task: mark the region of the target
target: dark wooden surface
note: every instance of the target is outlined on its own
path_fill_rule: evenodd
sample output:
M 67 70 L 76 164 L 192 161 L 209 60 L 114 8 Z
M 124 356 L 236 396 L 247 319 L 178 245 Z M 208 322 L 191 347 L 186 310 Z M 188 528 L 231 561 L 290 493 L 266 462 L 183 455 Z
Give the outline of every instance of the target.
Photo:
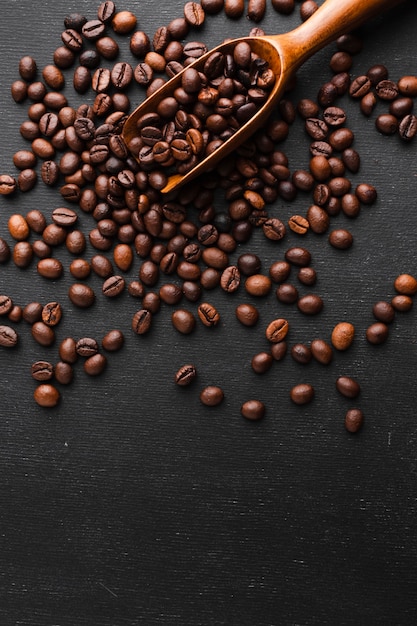
M 263 323 L 250 331 L 237 325 L 233 308 L 246 297 L 242 291 L 233 298 L 214 291 L 206 297 L 221 309 L 223 324 L 212 332 L 200 327 L 186 339 L 172 330 L 168 306 L 159 313 L 150 336 L 139 338 L 130 333 L 130 319 L 138 304 L 126 296 L 113 303 L 99 298 L 90 311 L 76 311 L 68 301 L 69 272 L 56 284 L 38 278 L 34 268 L 19 271 L 11 263 L 0 267 L 0 293 L 9 293 L 18 304 L 59 299 L 65 308 L 58 339 L 68 335 L 101 337 L 114 326 L 126 331 L 125 349 L 110 358 L 107 372 L 98 380 L 87 380 L 79 367 L 58 408 L 46 411 L 34 405 L 30 363 L 44 356 L 56 361 L 56 347 L 45 351 L 35 344 L 24 322 L 17 327 L 21 337 L 19 349 L 0 352 L 0 623 L 4 626 L 204 626 L 411 625 L 417 620 L 416 567 L 416 479 L 417 475 L 416 380 L 416 311 L 397 316 L 386 345 L 368 346 L 363 333 L 372 319 L 372 303 L 393 296 L 393 279 L 402 272 L 417 274 L 416 241 L 417 145 L 378 135 L 371 120 L 359 115 L 358 104 L 343 98 L 363 166 L 352 182 L 370 182 L 378 188 L 378 202 L 352 221 L 340 215 L 332 223 L 351 229 L 356 242 L 349 252 L 331 250 L 326 238 L 310 234 L 302 240 L 292 235 L 279 245 L 269 245 L 258 235 L 236 252 L 255 251 L 261 256 L 264 270 L 291 245 L 302 244 L 310 249 L 319 279 L 315 289 L 326 301 L 323 314 L 309 319 L 270 298 L 259 304 Z M 94 18 L 97 6 L 88 0 L 23 2 L 4 5 L 0 22 L 0 171 L 14 173 L 12 153 L 26 145 L 18 130 L 26 115 L 26 105 L 15 105 L 10 96 L 10 83 L 17 78 L 18 59 L 26 53 L 35 57 L 40 67 L 51 61 L 67 13 L 78 11 Z M 326 368 L 313 363 L 304 368 L 287 358 L 261 377 L 251 371 L 250 358 L 265 347 L 262 324 L 278 314 L 288 316 L 292 325 L 291 342 L 329 336 L 332 325 L 346 318 L 358 328 L 355 344 Z M 374 63 L 385 63 L 394 79 L 417 72 L 416 50 L 417 14 L 413 2 L 408 2 L 363 28 L 364 49 L 355 59 L 352 74 L 364 73 Z M 0 235 L 7 237 L 8 215 L 38 207 L 47 215 L 61 203 L 58 192 L 39 185 L 33 192 L 0 199 Z M 165 4 L 145 1 L 119 6 L 137 13 L 139 27 L 149 33 L 183 13 L 180 0 Z M 335 47 L 331 45 L 302 68 L 293 98 L 316 97 L 319 86 L 331 76 L 327 63 Z M 215 45 L 225 37 L 247 34 L 252 24 L 245 18 L 233 23 L 222 15 L 208 17 L 204 29 L 188 36 Z M 308 141 L 298 120 L 285 144 L 292 170 L 308 166 Z M 240 403 L 249 397 L 263 398 L 268 409 L 264 420 L 256 424 L 245 422 L 239 413 Z M 195 361 L 200 376 L 192 389 L 178 390 L 171 380 L 178 365 Z M 353 403 L 336 394 L 335 381 L 340 373 L 356 377 L 362 386 L 361 397 Z M 314 402 L 305 408 L 290 403 L 289 388 L 297 382 L 312 382 L 317 390 Z M 205 384 L 222 384 L 226 399 L 220 408 L 208 409 L 199 404 L 198 392 Z M 269 4 L 263 27 L 268 32 L 284 32 L 299 23 L 298 9 L 291 17 L 278 17 Z M 344 411 L 356 403 L 363 408 L 366 418 L 363 430 L 353 437 L 343 429 Z M 270 211 L 284 219 L 307 210 L 311 198 L 301 194 L 293 205 L 278 201 Z M 70 83 L 66 92 L 75 104 L 91 96 L 74 98 Z M 92 222 L 83 214 L 81 227 L 88 229 Z M 68 267 L 69 258 L 63 251 L 58 255 Z M 99 292 L 99 280 L 90 281 Z

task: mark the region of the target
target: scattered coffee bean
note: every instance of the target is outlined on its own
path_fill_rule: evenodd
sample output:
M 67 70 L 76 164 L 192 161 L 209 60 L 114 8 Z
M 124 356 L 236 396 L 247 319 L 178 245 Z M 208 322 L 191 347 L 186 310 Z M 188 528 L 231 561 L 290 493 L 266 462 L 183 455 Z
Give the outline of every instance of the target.
M 336 389 L 344 396 L 350 398 L 355 398 L 359 395 L 360 391 L 360 386 L 358 382 L 354 379 L 350 377 L 346 376 L 339 376 L 336 381 Z
M 257 421 L 261 420 L 264 416 L 266 411 L 265 404 L 259 400 L 252 399 L 244 402 L 241 406 L 241 415 L 248 420 L 253 421 Z
M 196 367 L 192 364 L 185 364 L 179 368 L 174 377 L 175 383 L 180 386 L 187 386 L 191 384 L 195 380 L 197 373 Z
M 0 325 L 0 347 L 11 348 L 15 347 L 18 342 L 18 335 L 16 331 L 12 327 L 5 325 Z
M 37 404 L 42 407 L 47 408 L 52 408 L 56 406 L 59 402 L 60 398 L 60 394 L 58 390 L 52 385 L 48 383 L 43 383 L 36 388 L 34 392 L 34 399 Z
M 353 409 L 348 409 L 345 415 L 345 422 L 344 420 L 346 430 L 351 433 L 355 433 L 362 428 L 364 420 L 364 416 L 362 410 L 355 408 L 351 408 Z
M 201 403 L 207 406 L 213 407 L 219 405 L 223 401 L 224 397 L 224 393 L 222 389 L 218 386 L 214 385 L 210 385 L 201 390 L 200 395 L 200 399 Z
M 352 344 L 354 339 L 355 333 L 355 329 L 353 325 L 349 322 L 339 322 L 333 329 L 331 335 L 331 340 L 332 344 L 337 350 L 342 351 L 347 350 Z
M 293 403 L 300 405 L 304 405 L 309 403 L 313 400 L 315 393 L 314 389 L 312 385 L 307 383 L 301 383 L 292 387 L 290 393 L 290 397 Z

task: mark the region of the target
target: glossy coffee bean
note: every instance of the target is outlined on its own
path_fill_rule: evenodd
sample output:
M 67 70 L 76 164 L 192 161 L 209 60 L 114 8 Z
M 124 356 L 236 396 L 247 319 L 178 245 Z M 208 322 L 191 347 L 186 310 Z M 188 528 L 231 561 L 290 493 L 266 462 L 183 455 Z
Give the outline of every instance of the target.
M 377 345 L 384 343 L 388 339 L 389 333 L 389 329 L 386 323 L 380 322 L 375 322 L 369 326 L 366 330 L 366 338 L 368 342 L 372 344 Z
M 241 406 L 240 411 L 242 416 L 246 419 L 252 421 L 258 421 L 262 419 L 265 415 L 266 410 L 265 405 L 261 400 L 252 399 L 244 402 Z
M 59 402 L 60 398 L 60 394 L 57 388 L 52 385 L 48 383 L 44 383 L 39 385 L 34 392 L 34 399 L 37 404 L 42 407 L 47 408 L 52 408 L 56 406 Z
M 95 294 L 92 288 L 88 285 L 81 283 L 73 283 L 70 287 L 68 291 L 68 296 L 71 302 L 76 306 L 80 308 L 87 308 L 93 305 L 95 301 Z
M 346 322 L 339 322 L 333 329 L 331 335 L 331 341 L 333 346 L 338 350 L 343 351 L 349 348 L 352 344 L 354 339 L 355 333 L 355 329 L 352 323 Z
M 359 395 L 360 391 L 360 385 L 356 380 L 351 377 L 347 376 L 339 376 L 336 381 L 336 388 L 340 394 L 348 398 L 355 398 Z
M 347 431 L 351 433 L 355 433 L 361 429 L 363 425 L 364 421 L 364 416 L 362 410 L 356 408 L 352 408 L 347 410 L 345 417 L 344 424 Z
M 200 395 L 200 400 L 203 405 L 212 407 L 221 404 L 224 398 L 224 393 L 222 389 L 218 386 L 214 385 L 209 385 L 201 390 Z
M 315 393 L 314 389 L 312 385 L 307 383 L 301 383 L 292 387 L 290 393 L 290 397 L 293 403 L 300 405 L 304 405 L 310 403 L 314 398 Z
M 192 364 L 185 364 L 180 367 L 175 374 L 174 379 L 175 384 L 179 386 L 188 386 L 196 379 L 197 373 L 196 367 Z

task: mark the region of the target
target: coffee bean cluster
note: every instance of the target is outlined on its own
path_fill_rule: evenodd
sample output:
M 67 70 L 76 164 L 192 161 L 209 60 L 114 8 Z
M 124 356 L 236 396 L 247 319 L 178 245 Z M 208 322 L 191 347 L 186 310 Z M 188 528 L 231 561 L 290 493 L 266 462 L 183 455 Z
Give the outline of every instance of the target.
M 40 70 L 32 57 L 22 57 L 11 91 L 14 102 L 27 106 L 27 120 L 20 126 L 20 135 L 30 145 L 16 152 L 12 162 L 19 175 L 0 174 L 0 194 L 27 193 L 39 182 L 57 190 L 59 200 L 50 215 L 34 208 L 25 215 L 13 214 L 8 219 L 8 238 L 0 236 L 0 264 L 12 263 L 23 269 L 33 266 L 44 280 L 58 280 L 66 270 L 58 252 L 63 245 L 74 258 L 68 268 L 73 281 L 68 291 L 69 302 L 80 309 L 92 307 L 97 298 L 129 297 L 129 302 L 140 300 L 131 317 L 131 332 L 139 336 L 150 332 L 161 306 L 170 306 L 173 331 L 186 336 L 199 324 L 210 329 L 222 323 L 224 313 L 210 302 L 209 292 L 217 288 L 229 294 L 244 293 L 246 299 L 235 306 L 236 321 L 248 328 L 260 321 L 259 306 L 253 304 L 272 296 L 282 306 L 295 305 L 304 317 L 319 315 L 326 303 L 314 289 L 317 277 L 309 250 L 297 241 L 311 233 L 325 235 L 332 248 L 342 251 L 353 247 L 353 236 L 347 229 L 331 227 L 332 218 L 342 212 L 351 219 L 358 216 L 362 206 L 376 202 L 377 192 L 372 184 L 362 182 L 354 186 L 350 178 L 360 170 L 360 157 L 354 147 L 354 132 L 347 127 L 347 115 L 338 102 L 346 93 L 359 100 L 366 115 L 371 95 L 384 101 L 394 89 L 383 70 L 371 68 L 366 79 L 350 77 L 353 58 L 363 44 L 353 33 L 340 38 L 329 65 L 334 76 L 321 87 L 316 99 L 305 98 L 294 104 L 289 91 L 263 129 L 214 170 L 168 199 L 162 193 L 170 166 L 183 172 L 238 129 L 264 103 L 274 78 L 263 60 L 255 57 L 247 44 L 236 46 L 232 56 L 212 55 L 202 73 L 189 66 L 208 50 L 206 45 L 189 37 L 208 17 L 223 11 L 228 20 L 242 17 L 246 5 L 239 0 L 203 0 L 184 4 L 184 14 L 150 36 L 138 28 L 136 16 L 129 10 L 117 10 L 113 2 L 103 2 L 92 19 L 79 14 L 68 15 L 52 63 Z M 124 331 L 113 328 L 99 343 L 95 337 L 66 337 L 59 342 L 57 360 L 33 362 L 30 375 L 38 384 L 33 396 L 40 407 L 56 406 L 60 399 L 59 385 L 68 385 L 73 379 L 75 362 L 80 358 L 86 375 L 95 376 L 107 369 L 107 353 L 123 348 Z M 265 323 L 265 347 L 250 359 L 254 373 L 263 374 L 287 355 L 304 366 L 312 360 L 329 367 L 337 352 L 346 351 L 353 343 L 356 330 L 349 321 L 340 321 L 327 337 L 314 338 L 308 343 L 289 343 L 292 328 L 284 315 Z M 0 295 L 0 313 L 9 323 L 0 326 L 0 347 L 16 347 L 20 335 L 10 323 L 29 322 L 33 339 L 45 348 L 53 346 L 65 303 L 15 305 L 9 295 Z M 177 97 L 163 100 L 158 110 L 139 121 L 137 141 L 126 147 L 120 134 L 131 107 L 129 89 L 140 87 L 147 97 L 182 69 L 186 69 Z M 376 320 L 366 331 L 366 339 L 374 344 L 385 342 L 395 312 L 410 310 L 416 285 L 414 277 L 402 273 L 395 282 L 396 293 L 391 302 L 376 302 L 373 312 Z M 412 140 L 414 123 L 409 101 L 417 95 L 416 78 L 405 76 L 396 83 L 397 95 L 389 102 L 402 139 Z M 292 171 L 287 155 L 280 148 L 297 116 L 303 120 L 308 144 L 308 167 Z M 266 270 L 257 254 L 240 251 L 258 229 L 270 243 L 281 245 L 290 238 L 297 239 Z M 293 385 L 289 393 L 291 401 L 301 406 L 314 400 L 315 390 L 307 381 Z M 241 415 L 252 422 L 263 418 L 267 409 L 260 399 L 248 399 L 241 404 Z M 275 203 L 292 201 L 309 198 L 305 212 L 299 209 L 286 221 L 276 216 Z M 214 383 L 201 389 L 199 399 L 205 406 L 219 406 L 225 398 L 222 388 Z M 335 390 L 346 398 L 357 398 L 361 385 L 351 376 L 338 376 Z M 195 364 L 185 363 L 173 376 L 176 385 L 186 387 L 198 378 Z M 267 6 L 262 0 L 250 0 L 246 16 L 255 23 L 261 22 Z M 360 408 L 350 408 L 344 422 L 350 433 L 359 429 L 364 419 Z M 85 96 L 86 102 L 74 108 L 62 91 L 70 78 L 75 94 Z M 134 63 L 119 59 L 118 37 L 127 36 Z M 272 8 L 284 16 L 295 10 L 294 0 L 271 0 Z M 316 3 L 308 0 L 300 4 L 300 19 L 305 20 L 318 8 Z M 215 211 L 217 190 L 223 191 L 228 211 Z M 102 281 L 100 295 L 86 282 L 92 272 Z M 88 232 L 80 225 L 86 218 L 92 221 Z M 264 33 L 257 25 L 249 34 L 258 35 Z M 297 283 L 289 279 L 296 271 Z M 370 91 L 361 93 L 367 83 Z

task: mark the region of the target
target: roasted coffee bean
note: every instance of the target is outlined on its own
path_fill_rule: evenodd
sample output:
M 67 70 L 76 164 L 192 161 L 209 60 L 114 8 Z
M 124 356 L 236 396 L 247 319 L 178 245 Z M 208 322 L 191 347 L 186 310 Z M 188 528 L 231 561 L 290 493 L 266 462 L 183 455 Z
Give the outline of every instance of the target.
M 52 364 L 47 361 L 40 360 L 33 363 L 31 367 L 31 375 L 34 380 L 41 382 L 47 381 L 52 379 L 54 375 L 54 368 Z
M 31 324 L 42 319 L 42 315 L 43 305 L 38 302 L 31 302 L 26 305 L 23 309 L 23 318 L 27 323 Z
M 83 366 L 84 372 L 90 376 L 97 376 L 102 374 L 107 366 L 107 360 L 106 356 L 100 353 L 97 353 L 87 358 L 84 362 Z
M 376 188 L 372 185 L 365 183 L 361 183 L 355 188 L 355 193 L 362 204 L 371 205 L 376 201 L 377 197 L 377 192 Z
M 328 364 L 332 361 L 333 357 L 333 352 L 332 347 L 329 343 L 322 339 L 314 339 L 311 343 L 310 347 L 312 355 L 318 362 L 324 365 Z
M 238 267 L 232 264 L 223 270 L 220 281 L 220 285 L 225 292 L 231 293 L 235 292 L 239 288 L 240 284 L 240 273 Z
M 268 324 L 265 333 L 266 339 L 272 343 L 276 343 L 280 342 L 284 340 L 289 330 L 289 324 L 287 320 L 282 318 L 277 318 Z
M 224 393 L 222 389 L 218 386 L 214 385 L 209 385 L 202 389 L 200 393 L 200 400 L 203 405 L 212 407 L 217 406 L 223 401 L 224 397 Z
M 16 266 L 21 268 L 25 268 L 29 266 L 32 261 L 33 257 L 33 247 L 29 242 L 25 241 L 21 241 L 16 243 L 13 249 L 12 255 L 13 261 Z
M 316 294 L 307 294 L 298 299 L 297 306 L 300 311 L 306 315 L 316 315 L 320 313 L 324 306 L 322 298 Z
M 63 312 L 62 307 L 58 302 L 55 301 L 47 303 L 43 308 L 41 317 L 43 322 L 47 325 L 52 327 L 57 325 L 60 321 L 62 317 Z
M 280 283 L 284 281 L 289 277 L 291 270 L 291 264 L 287 261 L 277 261 L 272 264 L 269 269 L 269 275 L 272 281 L 276 283 Z
M 210 327 L 216 326 L 220 321 L 220 315 L 217 309 L 209 303 L 205 302 L 199 305 L 198 310 L 198 316 L 200 320 L 205 326 Z
M 17 184 L 16 179 L 8 174 L 0 174 L 0 195 L 6 196 L 11 194 L 15 192 L 17 188 Z
M 311 349 L 308 345 L 301 343 L 297 343 L 292 346 L 290 352 L 293 359 L 298 363 L 305 365 L 311 361 L 312 357 L 312 353 Z
M 397 132 L 398 126 L 398 119 L 393 115 L 388 113 L 384 113 L 377 116 L 375 122 L 375 126 L 379 132 L 385 135 L 392 135 Z
M 253 371 L 258 374 L 263 374 L 267 372 L 271 367 L 273 363 L 273 358 L 271 353 L 263 351 L 253 356 L 251 360 L 251 366 Z
M 55 364 L 54 370 L 54 374 L 55 380 L 59 383 L 63 385 L 67 385 L 71 383 L 73 379 L 74 375 L 74 370 L 70 364 L 63 361 L 60 361 Z
M 117 329 L 114 329 L 107 332 L 104 336 L 101 343 L 103 349 L 110 352 L 114 352 L 120 350 L 123 346 L 125 341 L 123 332 Z
M 354 379 L 348 376 L 339 376 L 336 381 L 336 389 L 344 396 L 348 398 L 355 398 L 359 395 L 360 391 L 360 386 L 358 382 Z
M 254 326 L 258 322 L 259 316 L 259 312 L 257 308 L 253 305 L 248 303 L 241 303 L 236 307 L 235 312 L 236 317 L 240 323 L 246 326 L 250 327 Z
M 83 337 L 76 342 L 75 348 L 78 355 L 83 357 L 87 357 L 91 356 L 95 354 L 99 351 L 99 347 L 96 339 L 89 337 Z
M 195 379 L 197 375 L 197 371 L 195 365 L 191 364 L 185 364 L 179 368 L 174 377 L 174 381 L 177 385 L 182 386 L 187 386 L 191 384 Z
M 259 400 L 252 399 L 244 402 L 241 406 L 240 412 L 242 416 L 248 420 L 253 421 L 257 421 L 261 420 L 264 416 L 266 411 L 265 404 Z
M 352 323 L 346 322 L 339 322 L 333 329 L 331 335 L 331 342 L 334 347 L 338 350 L 343 351 L 349 348 L 352 344 L 354 339 L 355 333 L 355 329 Z
M 330 233 L 328 238 L 329 242 L 333 247 L 341 250 L 345 250 L 350 248 L 353 244 L 353 237 L 349 230 L 343 229 L 333 229 Z
M 38 260 L 37 268 L 38 274 L 45 278 L 53 280 L 60 278 L 63 272 L 63 267 L 62 262 L 55 258 L 51 257 Z
M 17 241 L 22 241 L 26 240 L 29 236 L 30 232 L 29 226 L 26 220 L 22 215 L 18 214 L 14 214 L 9 217 L 8 222 L 8 229 L 11 236 Z
M 366 338 L 369 343 L 376 345 L 384 343 L 388 338 L 389 333 L 389 329 L 386 323 L 380 322 L 375 322 L 369 326 L 366 330 Z
M 124 290 L 126 285 L 125 279 L 119 275 L 114 275 L 109 277 L 103 282 L 102 289 L 102 293 L 107 297 L 111 298 L 119 296 Z
M 398 128 L 398 132 L 400 137 L 405 141 L 411 141 L 417 134 L 417 116 L 413 114 L 408 114 L 403 117 L 400 122 Z
M 58 390 L 52 385 L 48 383 L 43 383 L 36 388 L 34 392 L 34 399 L 37 404 L 42 407 L 47 408 L 52 408 L 56 406 L 59 402 L 60 398 L 60 394 Z
M 11 298 L 7 295 L 0 294 L 0 315 L 7 315 L 9 314 L 13 307 L 13 302 Z
M 307 383 L 301 383 L 292 387 L 290 393 L 290 397 L 293 402 L 298 405 L 304 405 L 310 403 L 314 398 L 315 393 L 314 389 L 312 385 Z
M 344 422 L 346 430 L 351 433 L 355 433 L 362 428 L 364 420 L 364 416 L 362 410 L 355 408 L 351 408 L 353 409 L 348 409 L 346 413 Z
M 88 285 L 81 283 L 73 283 L 70 287 L 68 291 L 68 296 L 71 302 L 76 306 L 80 308 L 87 308 L 93 305 L 95 300 L 95 294 L 92 288 Z
M 397 295 L 392 298 L 391 303 L 395 310 L 401 312 L 405 312 L 411 310 L 413 305 L 413 301 L 411 297 L 406 295 Z
M 305 285 L 311 286 L 315 284 L 317 279 L 317 274 L 313 267 L 301 267 L 297 273 L 297 277 L 300 282 Z
M 289 283 L 281 283 L 276 290 L 275 294 L 278 301 L 284 304 L 292 304 L 298 301 L 299 295 L 297 288 L 293 285 Z
M 237 266 L 241 274 L 245 276 L 249 276 L 258 273 L 261 268 L 261 260 L 258 255 L 251 253 L 243 253 L 238 257 L 237 262 Z
M 394 281 L 394 288 L 399 294 L 403 295 L 412 296 L 417 293 L 417 279 L 410 274 L 405 273 L 398 275 Z
M 55 341 L 55 333 L 54 329 L 46 324 L 42 321 L 37 321 L 32 325 L 31 329 L 31 333 L 36 342 L 43 346 L 51 346 Z
M 132 329 L 136 334 L 141 335 L 145 334 L 150 331 L 152 323 L 152 313 L 145 309 L 140 309 L 133 315 L 132 320 L 132 324 L 131 322 Z
M 71 209 L 63 207 L 65 208 L 58 208 L 54 209 L 51 215 L 53 222 L 59 226 L 64 227 L 69 227 L 74 225 L 78 219 L 77 213 Z
M 71 337 L 65 337 L 61 342 L 59 346 L 59 355 L 62 361 L 66 362 L 70 364 L 74 364 L 77 360 L 78 356 L 76 348 L 76 341 Z
M 300 215 L 294 215 L 289 218 L 288 223 L 290 230 L 300 235 L 305 235 L 308 231 L 309 227 L 309 223 L 307 219 Z
M 18 342 L 18 335 L 16 331 L 12 327 L 5 325 L 0 325 L 0 347 L 11 348 L 16 346 Z
M 285 253 L 285 259 L 290 263 L 297 266 L 301 267 L 309 265 L 311 261 L 311 254 L 306 248 L 300 247 L 293 247 L 288 249 Z
M 246 279 L 245 284 L 245 289 L 247 293 L 253 296 L 260 297 L 266 296 L 270 291 L 272 286 L 272 282 L 270 277 L 266 275 L 262 274 L 253 274 Z
M 372 312 L 374 316 L 377 320 L 386 324 L 389 324 L 393 322 L 395 317 L 395 309 L 392 303 L 385 301 L 379 301 L 374 304 L 372 308 Z
M 356 99 L 362 98 L 364 96 L 369 92 L 372 86 L 371 79 L 365 75 L 361 75 L 353 79 L 349 88 L 349 92 L 350 96 Z
M 185 19 L 189 25 L 198 28 L 202 26 L 205 20 L 205 13 L 200 3 L 190 1 L 185 3 L 183 10 Z

